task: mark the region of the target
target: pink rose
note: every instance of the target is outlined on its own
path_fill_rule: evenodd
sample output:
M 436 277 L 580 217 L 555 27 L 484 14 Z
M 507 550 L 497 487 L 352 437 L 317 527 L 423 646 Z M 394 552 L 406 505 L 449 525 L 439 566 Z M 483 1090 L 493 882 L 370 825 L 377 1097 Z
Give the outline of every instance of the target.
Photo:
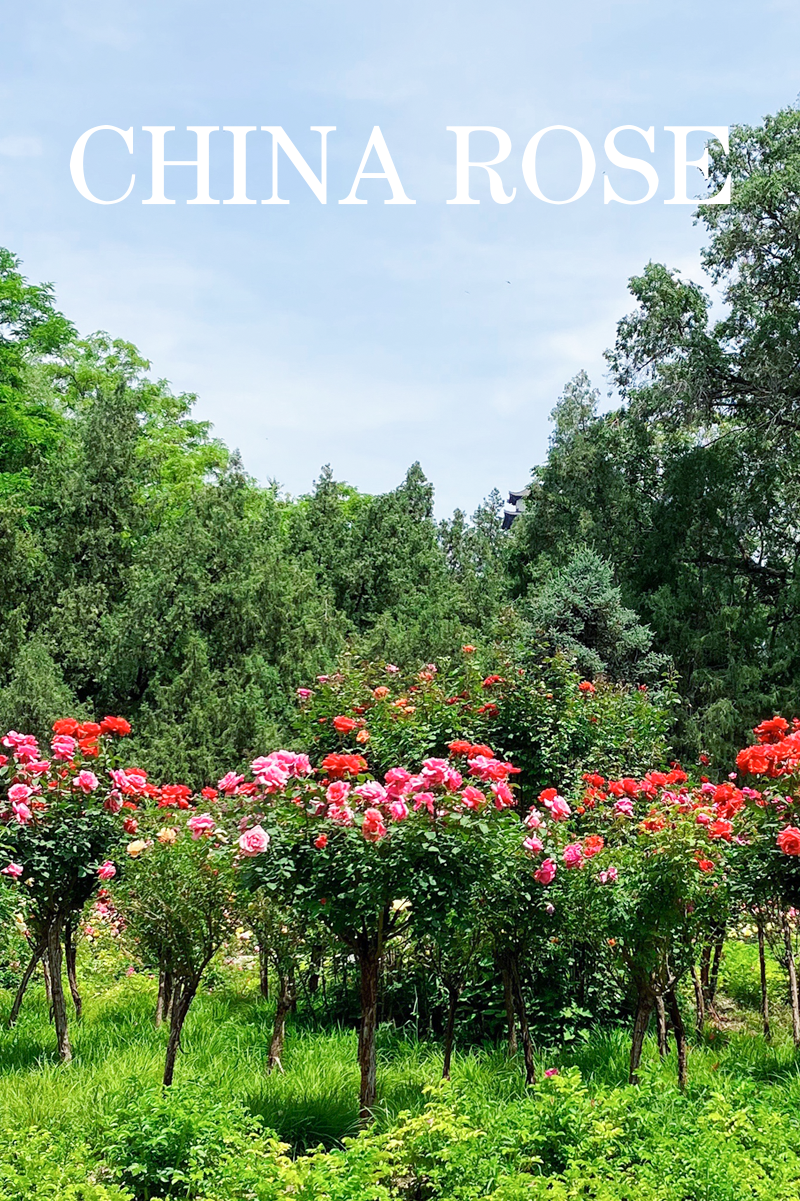
M 529 829 L 539 829 L 542 825 L 542 819 L 537 810 L 531 809 L 527 815 L 524 822 L 525 826 Z
M 499 810 L 514 805 L 514 797 L 508 785 L 505 781 L 500 781 L 490 785 L 495 798 L 495 807 Z
M 385 776 L 385 782 L 388 794 L 394 798 L 398 798 L 407 794 L 411 775 L 406 769 L 396 767 L 388 770 Z
M 234 794 L 239 784 L 243 782 L 244 778 L 242 775 L 238 775 L 234 772 L 228 772 L 224 777 L 219 780 L 217 786 L 220 792 L 230 796 Z
M 614 815 L 628 818 L 633 817 L 634 811 L 633 803 L 630 799 L 622 798 L 615 803 L 614 810 Z
M 270 836 L 259 824 L 243 832 L 238 839 L 238 845 L 242 854 L 249 857 L 253 857 L 266 851 L 270 841 Z
M 99 868 L 97 874 L 99 879 L 105 881 L 114 878 L 117 870 L 114 864 L 110 861 L 106 860 Z
M 550 1068 L 546 1069 L 544 1073 L 545 1077 L 550 1078 L 559 1075 L 559 1070 L 556 1068 Z
M 421 792 L 416 795 L 414 803 L 414 808 L 415 812 L 424 806 L 426 807 L 430 815 L 433 816 L 435 799 L 432 793 L 428 792 Z
M 378 781 L 369 781 L 360 785 L 353 789 L 353 795 L 358 797 L 365 801 L 377 804 L 385 802 L 387 799 L 386 789 Z
M 539 883 L 545 886 L 550 884 L 556 875 L 557 869 L 556 865 L 552 859 L 549 858 L 544 860 L 539 868 L 534 874 L 534 879 Z
M 548 808 L 554 821 L 564 820 L 572 814 L 570 807 L 564 798 L 557 794 L 553 799 L 543 801 L 544 805 Z
M 6 875 L 12 878 L 17 879 L 21 877 L 23 873 L 23 867 L 13 862 L 10 862 L 0 873 L 1 874 Z
M 326 847 L 328 840 L 328 834 L 322 833 L 314 840 L 314 844 L 317 849 L 323 849 Z
M 445 784 L 445 780 L 450 769 L 450 765 L 447 760 L 434 758 L 430 758 L 423 761 L 422 770 L 422 775 L 427 786 L 432 786 Z
M 601 884 L 612 883 L 616 881 L 618 877 L 618 872 L 616 867 L 612 866 L 598 873 L 598 880 Z
M 216 828 L 216 822 L 210 814 L 206 814 L 194 815 L 189 818 L 186 824 L 192 834 L 193 840 L 198 840 L 201 836 L 213 833 Z
M 486 798 L 483 792 L 479 789 L 472 786 L 466 786 L 461 793 L 462 802 L 465 808 L 475 811 L 479 810 L 486 804 Z
M 353 810 L 347 805 L 332 804 L 329 809 L 327 815 L 329 819 L 338 825 L 348 827 L 353 825 Z
M 58 735 L 52 740 L 51 745 L 55 758 L 59 760 L 69 760 L 73 757 L 78 746 L 77 740 L 68 735 Z
M 584 854 L 583 849 L 580 843 L 571 843 L 566 846 L 562 854 L 562 859 L 566 867 L 570 869 L 581 867 L 584 861 Z
M 340 805 L 347 797 L 351 790 L 351 785 L 344 781 L 338 780 L 331 783 L 326 790 L 326 797 L 331 804 Z
M 522 845 L 529 853 L 533 854 L 541 852 L 543 849 L 543 844 L 541 840 L 534 835 L 528 837 L 524 840 Z
M 99 781 L 92 771 L 84 770 L 80 771 L 73 781 L 73 787 L 78 789 L 87 794 L 91 793 L 97 789 L 99 785 Z
M 12 802 L 12 810 L 14 815 L 14 819 L 21 825 L 25 825 L 32 820 L 33 815 L 28 805 L 23 802 Z
M 401 798 L 391 802 L 389 806 L 389 811 L 393 819 L 397 821 L 405 820 L 408 816 L 409 810 L 405 802 Z
M 385 671 L 390 674 L 397 674 L 400 669 L 396 666 L 390 663 L 386 665 Z
M 296 694 L 299 700 L 304 701 L 308 699 L 313 695 L 313 691 L 308 688 L 299 688 L 296 690 Z
M 362 826 L 362 833 L 365 840 L 375 842 L 384 837 L 388 832 L 383 820 L 383 816 L 380 811 L 374 808 L 368 808 L 364 814 L 364 820 Z
M 10 802 L 26 802 L 32 793 L 32 789 L 28 785 L 18 783 L 11 786 L 8 791 L 8 798 Z

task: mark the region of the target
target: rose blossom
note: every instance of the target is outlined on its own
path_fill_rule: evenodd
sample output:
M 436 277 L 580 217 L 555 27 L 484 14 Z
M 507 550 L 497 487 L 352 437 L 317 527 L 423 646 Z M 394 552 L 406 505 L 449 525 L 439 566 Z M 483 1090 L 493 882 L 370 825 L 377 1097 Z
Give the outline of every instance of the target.
M 59 760 L 68 760 L 72 758 L 77 750 L 78 744 L 76 740 L 70 736 L 66 735 L 58 735 L 52 740 L 51 745 L 55 758 Z
M 238 839 L 238 845 L 242 854 L 248 857 L 253 857 L 266 851 L 270 841 L 270 836 L 259 824 L 243 832 Z
M 12 878 L 17 879 L 21 877 L 23 873 L 23 867 L 13 862 L 10 862 L 0 873 L 1 874 L 6 875 Z
M 115 877 L 117 869 L 111 861 L 107 860 L 98 868 L 97 874 L 99 879 L 104 881 L 109 880 Z
M 99 781 L 92 771 L 84 770 L 80 771 L 73 781 L 73 787 L 78 789 L 86 794 L 93 792 L 99 787 Z
M 552 859 L 549 858 L 544 860 L 539 868 L 534 874 L 534 879 L 539 883 L 545 886 L 550 884 L 556 875 L 557 869 L 556 865 Z
M 580 867 L 584 860 L 584 854 L 583 849 L 580 843 L 572 843 L 565 846 L 562 856 L 563 861 L 566 867 L 570 869 Z
M 365 801 L 376 803 L 384 803 L 387 799 L 387 793 L 385 788 L 377 781 L 369 781 L 360 785 L 353 789 L 353 795 L 358 797 Z
M 551 799 L 546 799 L 542 802 L 549 810 L 554 821 L 564 820 L 572 814 L 570 807 L 564 798 L 557 794 Z
M 778 835 L 776 841 L 779 848 L 785 855 L 800 855 L 800 829 L 790 826 L 786 826 Z
M 192 835 L 194 841 L 204 835 L 213 833 L 216 828 L 216 823 L 212 816 L 207 814 L 194 815 L 188 819 L 186 824 Z
M 31 809 L 23 802 L 12 802 L 12 808 L 15 820 L 21 825 L 25 825 L 32 820 L 33 815 Z
M 607 869 L 600 871 L 597 878 L 600 883 L 603 884 L 616 881 L 618 877 L 618 873 L 616 867 L 612 866 Z
M 387 829 L 383 821 L 383 817 L 379 810 L 372 808 L 368 808 L 364 814 L 364 820 L 362 826 L 362 834 L 365 840 L 374 842 L 378 841 L 387 834 Z
M 534 835 L 528 837 L 524 840 L 522 845 L 529 853 L 533 854 L 542 851 L 543 847 L 542 841 Z
M 389 806 L 389 812 L 394 820 L 401 821 L 408 817 L 409 810 L 405 802 L 401 799 L 395 799 Z

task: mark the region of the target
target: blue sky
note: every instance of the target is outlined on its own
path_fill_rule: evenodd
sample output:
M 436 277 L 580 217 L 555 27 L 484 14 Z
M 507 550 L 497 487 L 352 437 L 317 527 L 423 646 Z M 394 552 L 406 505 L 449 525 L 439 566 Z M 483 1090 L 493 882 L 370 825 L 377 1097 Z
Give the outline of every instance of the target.
M 583 367 L 606 395 L 603 353 L 629 304 L 625 282 L 651 258 L 698 277 L 702 232 L 692 225 L 691 208 L 663 204 L 672 193 L 672 139 L 663 126 L 750 123 L 795 100 L 800 90 L 800 7 L 792 0 L 650 3 L 646 0 L 463 3 L 397 2 L 284 3 L 111 0 L 0 0 L 0 241 L 21 256 L 29 278 L 53 280 L 62 307 L 84 333 L 99 328 L 134 342 L 175 389 L 197 392 L 198 408 L 259 479 L 275 478 L 292 494 L 307 491 L 325 461 L 339 477 L 372 492 L 394 487 L 416 458 L 436 485 L 438 512 L 473 508 L 493 488 L 517 487 L 546 452 L 549 413 L 564 383 Z M 173 168 L 166 179 L 175 206 L 148 206 L 150 138 L 143 125 L 175 125 L 167 156 L 193 159 L 195 142 L 186 125 L 281 125 L 318 173 L 320 140 L 311 125 L 329 125 L 329 201 L 322 207 L 285 158 L 279 171 L 288 206 L 187 206 L 192 172 Z M 537 130 L 557 123 L 584 132 L 597 156 L 597 175 L 586 196 L 571 205 L 546 205 L 529 194 L 521 174 L 521 151 Z M 604 137 L 622 123 L 655 128 L 659 191 L 643 206 L 603 205 Z M 513 152 L 499 170 L 517 199 L 502 207 L 490 200 L 484 172 L 473 171 L 475 206 L 447 206 L 455 191 L 454 138 L 447 125 L 497 125 L 510 135 Z M 138 180 L 130 199 L 116 206 L 95 206 L 79 196 L 68 173 L 71 147 L 83 131 L 100 123 L 134 128 L 134 156 L 111 134 L 87 153 L 87 174 L 98 192 L 111 196 L 134 168 Z M 361 184 L 366 206 L 343 206 L 373 125 L 380 125 L 412 206 L 383 205 L 389 187 L 381 180 Z M 568 135 L 542 145 L 541 186 L 565 197 L 578 183 L 578 155 Z M 269 195 L 270 136 L 258 132 L 248 142 L 249 195 Z M 212 196 L 231 195 L 229 134 L 212 137 Z M 621 149 L 649 158 L 642 141 L 629 134 Z

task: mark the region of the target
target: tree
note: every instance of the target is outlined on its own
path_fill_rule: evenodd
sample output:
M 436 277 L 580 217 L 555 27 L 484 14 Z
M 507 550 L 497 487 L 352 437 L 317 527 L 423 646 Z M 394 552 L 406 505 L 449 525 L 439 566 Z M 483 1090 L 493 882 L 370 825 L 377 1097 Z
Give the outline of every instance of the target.
M 419 934 L 432 929 L 481 877 L 493 828 L 505 820 L 517 825 L 516 815 L 502 812 L 514 801 L 506 780 L 513 766 L 484 756 L 473 756 L 467 767 L 476 781 L 490 781 L 494 803 L 477 786 L 462 790 L 463 776 L 449 760 L 428 758 L 416 774 L 397 766 L 386 774 L 384 785 L 367 776 L 365 760 L 356 754 L 328 754 L 317 769 L 322 781 L 311 780 L 312 770 L 308 757 L 279 750 L 252 763 L 257 789 L 233 775 L 224 785 L 244 809 L 245 828 L 237 843 L 244 858 L 240 867 L 245 885 L 294 910 L 298 917 L 320 921 L 355 954 L 360 970 L 360 1016 L 358 1048 L 361 1120 L 370 1121 L 376 1098 L 376 1035 L 381 967 L 386 945 L 412 927 Z
M 556 569 L 528 599 L 522 610 L 548 646 L 564 652 L 573 659 L 579 672 L 589 678 L 601 675 L 629 683 L 655 679 L 667 666 L 666 656 L 651 653 L 653 634 L 639 620 L 636 613 L 623 605 L 620 590 L 614 583 L 612 566 L 590 548 L 579 548 L 562 568 Z
M 115 896 L 126 921 L 128 933 L 171 979 L 172 991 L 169 1008 L 170 1023 L 163 1078 L 164 1087 L 171 1086 L 184 1023 L 207 966 L 236 926 L 230 854 L 216 835 L 216 821 L 209 815 L 177 809 L 169 813 L 168 825 L 164 808 L 144 818 L 138 839 L 128 845 L 128 862 Z

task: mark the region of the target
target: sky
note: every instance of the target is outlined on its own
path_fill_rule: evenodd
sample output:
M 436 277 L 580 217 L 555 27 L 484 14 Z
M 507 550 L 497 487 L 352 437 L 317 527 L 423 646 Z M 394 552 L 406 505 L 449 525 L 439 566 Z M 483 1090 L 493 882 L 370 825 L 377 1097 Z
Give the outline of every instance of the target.
M 519 488 L 546 454 L 550 413 L 565 383 L 585 368 L 607 405 L 615 403 L 602 355 L 631 304 L 626 281 L 652 259 L 700 280 L 703 231 L 692 223 L 692 206 L 664 204 L 674 191 L 673 138 L 663 127 L 752 125 L 800 94 L 800 6 L 793 0 L 603 0 L 456 2 L 409 0 L 269 3 L 196 0 L 0 0 L 0 243 L 20 256 L 29 279 L 53 281 L 60 306 L 84 334 L 99 329 L 134 343 L 175 390 L 197 393 L 197 408 L 260 481 L 277 480 L 289 495 L 307 493 L 326 462 L 337 477 L 371 493 L 394 488 L 415 459 L 435 485 L 438 514 L 474 509 L 492 488 Z M 271 138 L 260 126 L 282 126 L 318 176 L 321 138 L 310 127 L 328 125 L 328 201 L 323 206 L 281 151 L 278 179 L 286 205 L 193 205 L 195 171 L 167 167 L 166 193 L 176 204 L 150 206 L 151 136 L 143 126 L 169 126 L 167 158 L 196 158 L 192 125 L 220 126 L 211 137 L 211 196 L 223 200 L 233 193 L 230 124 L 258 127 L 248 138 L 248 195 L 260 201 L 271 193 Z M 596 175 L 586 194 L 571 204 L 547 204 L 532 194 L 522 174 L 522 154 L 535 132 L 553 125 L 569 126 L 587 137 L 597 161 Z M 455 205 L 455 125 L 491 126 L 507 131 L 512 151 L 497 169 L 512 203 L 494 203 L 485 170 L 469 173 L 474 205 Z M 619 149 L 652 162 L 660 176 L 657 193 L 644 205 L 603 204 L 603 172 L 621 196 L 642 196 L 644 179 L 610 165 L 603 152 L 605 136 L 620 124 L 656 130 L 652 156 L 638 133 L 619 134 Z M 543 138 L 537 161 L 540 188 L 553 199 L 566 199 L 577 189 L 581 160 L 574 136 L 554 131 Z M 411 205 L 384 204 L 392 192 L 384 179 L 361 181 L 362 205 L 343 205 L 374 126 L 379 126 Z M 100 124 L 133 129 L 133 155 L 114 132 L 95 134 L 86 152 L 86 182 L 102 198 L 122 194 L 133 169 L 137 180 L 127 201 L 97 205 L 80 196 L 68 169 L 73 146 L 83 132 Z M 493 134 L 474 134 L 471 157 L 485 160 L 498 152 Z M 689 196 L 700 194 L 701 173 L 688 169 Z M 690 138 L 690 159 L 699 156 L 706 134 Z M 366 170 L 382 170 L 374 154 Z

